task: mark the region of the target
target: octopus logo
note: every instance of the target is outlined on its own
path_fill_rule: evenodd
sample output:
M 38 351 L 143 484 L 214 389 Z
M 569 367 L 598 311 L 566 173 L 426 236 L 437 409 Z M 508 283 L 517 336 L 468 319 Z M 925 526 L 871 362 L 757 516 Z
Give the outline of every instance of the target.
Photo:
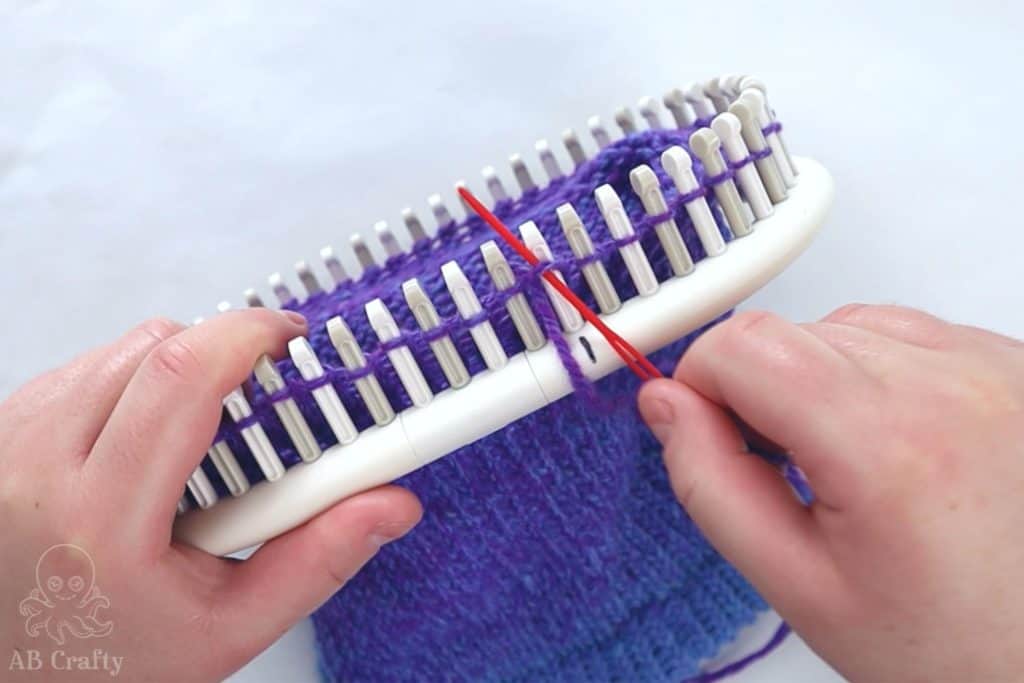
M 98 610 L 111 607 L 108 598 L 102 594 L 95 584 L 95 566 L 91 557 L 80 547 L 70 544 L 59 544 L 51 547 L 42 554 L 36 566 L 36 586 L 19 605 L 19 613 L 26 618 L 25 627 L 27 634 L 32 637 L 37 637 L 44 632 L 60 646 L 65 643 L 65 632 L 75 638 L 100 638 L 109 635 L 113 629 L 112 622 L 101 621 L 97 616 Z

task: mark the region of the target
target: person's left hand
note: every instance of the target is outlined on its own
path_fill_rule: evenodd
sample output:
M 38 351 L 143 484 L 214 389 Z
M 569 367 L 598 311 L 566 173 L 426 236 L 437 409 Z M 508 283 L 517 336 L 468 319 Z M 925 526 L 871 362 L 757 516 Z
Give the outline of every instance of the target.
M 247 378 L 260 354 L 280 354 L 289 339 L 307 332 L 304 320 L 296 314 L 256 309 L 227 313 L 190 328 L 164 320 L 148 321 L 121 338 L 29 383 L 0 405 L 0 576 L 0 640 L 6 680 L 110 680 L 116 665 L 117 676 L 132 681 L 218 681 L 242 666 L 329 597 L 389 541 L 402 536 L 418 522 L 422 509 L 413 494 L 389 485 L 347 499 L 298 528 L 269 542 L 244 562 L 215 557 L 171 540 L 176 505 L 186 481 L 208 450 L 222 411 L 222 398 Z

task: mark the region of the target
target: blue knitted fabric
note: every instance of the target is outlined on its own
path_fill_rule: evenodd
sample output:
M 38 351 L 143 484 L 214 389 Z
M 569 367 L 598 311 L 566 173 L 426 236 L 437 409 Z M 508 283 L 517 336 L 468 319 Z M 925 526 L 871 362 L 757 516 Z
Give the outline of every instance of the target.
M 419 495 L 425 507 L 424 520 L 409 536 L 391 545 L 314 615 L 321 671 L 327 681 L 678 681 L 697 672 L 699 661 L 712 656 L 767 605 L 709 545 L 673 498 L 656 443 L 635 411 L 636 378 L 623 369 L 598 383 L 593 394 L 576 393 L 404 478 L 403 483 Z M 450 334 L 474 375 L 485 368 L 467 332 L 470 321 L 460 320 L 438 272 L 443 261 L 458 260 L 480 296 L 485 312 L 510 355 L 523 350 L 504 305 L 510 292 L 497 293 L 479 256 L 479 244 L 494 237 L 477 217 L 440 227 L 437 236 L 365 273 L 360 280 L 288 305 L 308 316 L 312 343 L 327 372 L 319 382 L 304 382 L 288 360 L 278 363 L 289 388 L 270 398 L 255 389 L 253 420 L 260 421 L 287 464 L 298 459 L 272 409 L 272 401 L 294 397 L 324 448 L 335 440 L 309 394 L 312 389 L 330 381 L 361 430 L 373 423 L 352 384 L 355 378 L 374 371 L 397 410 L 410 404 L 384 352 L 400 343 L 410 346 L 435 392 L 448 385 L 427 344 L 439 334 Z M 659 281 L 672 275 L 652 228 L 662 217 L 647 217 L 629 187 L 628 172 L 643 162 L 658 172 L 669 206 L 695 259 L 704 255 L 682 202 L 661 172 L 658 156 L 671 145 L 685 145 L 691 130 L 638 132 L 608 147 L 564 178 L 495 207 L 495 213 L 512 227 L 532 218 L 544 233 L 570 286 L 594 304 L 557 222 L 554 207 L 571 201 L 592 235 L 598 255 L 624 301 L 636 294 L 630 278 L 596 207 L 592 192 L 609 182 L 621 196 Z M 327 318 L 342 315 L 367 353 L 368 369 L 354 373 L 343 368 L 323 329 Z M 401 296 L 401 281 L 416 276 L 439 309 L 443 326 L 432 335 L 420 333 Z M 398 341 L 382 347 L 365 321 L 364 303 L 381 296 L 404 332 Z M 520 278 L 513 292 L 524 292 L 540 317 L 547 305 L 538 278 L 540 273 L 506 251 Z M 693 335 L 651 357 L 668 373 Z M 238 454 L 248 453 L 238 430 L 241 425 L 225 423 L 218 434 Z M 695 169 L 704 186 L 714 183 L 698 165 Z M 436 419 L 457 422 L 463 415 L 438 415 Z M 258 471 L 247 461 L 249 477 L 259 479 Z

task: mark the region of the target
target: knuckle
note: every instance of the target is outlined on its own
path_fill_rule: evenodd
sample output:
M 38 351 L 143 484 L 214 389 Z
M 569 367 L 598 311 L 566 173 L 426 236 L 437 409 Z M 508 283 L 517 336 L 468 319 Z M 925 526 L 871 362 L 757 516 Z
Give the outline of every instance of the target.
M 771 336 L 781 321 L 780 317 L 772 313 L 763 311 L 749 311 L 737 314 L 723 327 L 722 332 L 725 343 L 733 347 L 748 343 L 751 337 L 764 337 Z
M 327 566 L 328 575 L 335 586 L 341 588 L 351 580 L 354 574 L 353 570 L 347 563 L 330 561 Z
M 168 379 L 185 383 L 194 381 L 202 376 L 202 370 L 200 358 L 196 352 L 188 342 L 173 337 L 158 345 L 151 353 L 146 364 L 158 380 Z
M 871 315 L 874 307 L 861 303 L 849 303 L 836 309 L 823 318 L 824 322 L 840 323 L 851 322 L 858 319 L 862 319 L 867 316 Z
M 183 326 L 167 318 L 157 317 L 144 321 L 135 329 L 140 333 L 148 336 L 158 343 L 166 341 L 183 329 Z
M 369 557 L 364 557 L 364 553 L 360 552 L 351 544 L 345 544 L 341 552 L 336 552 L 326 558 L 323 565 L 329 579 L 338 589 L 350 581 L 362 565 Z
M 697 479 L 693 477 L 675 477 L 672 482 L 673 491 L 677 500 L 681 506 L 689 512 L 696 503 L 698 486 Z
M 745 311 L 736 314 L 698 337 L 686 351 L 674 370 L 673 377 L 677 379 L 683 379 L 687 367 L 705 366 L 718 356 L 738 354 L 747 356 L 753 347 L 762 346 L 765 340 L 777 334 L 782 325 L 787 324 L 782 318 L 769 312 L 761 311 Z
M 738 331 L 747 332 L 754 330 L 759 330 L 777 322 L 780 316 L 767 311 L 744 311 L 734 316 L 732 320 L 733 325 Z

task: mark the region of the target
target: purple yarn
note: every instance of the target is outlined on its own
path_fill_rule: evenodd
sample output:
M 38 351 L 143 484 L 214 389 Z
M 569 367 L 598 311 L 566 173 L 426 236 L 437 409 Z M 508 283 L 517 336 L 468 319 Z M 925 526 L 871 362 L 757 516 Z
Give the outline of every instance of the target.
M 791 631 L 789 626 L 784 622 L 779 625 L 768 643 L 749 655 L 714 671 L 700 674 L 694 677 L 685 679 L 682 683 L 714 683 L 741 671 L 751 664 L 761 659 L 773 651 L 782 644 Z

